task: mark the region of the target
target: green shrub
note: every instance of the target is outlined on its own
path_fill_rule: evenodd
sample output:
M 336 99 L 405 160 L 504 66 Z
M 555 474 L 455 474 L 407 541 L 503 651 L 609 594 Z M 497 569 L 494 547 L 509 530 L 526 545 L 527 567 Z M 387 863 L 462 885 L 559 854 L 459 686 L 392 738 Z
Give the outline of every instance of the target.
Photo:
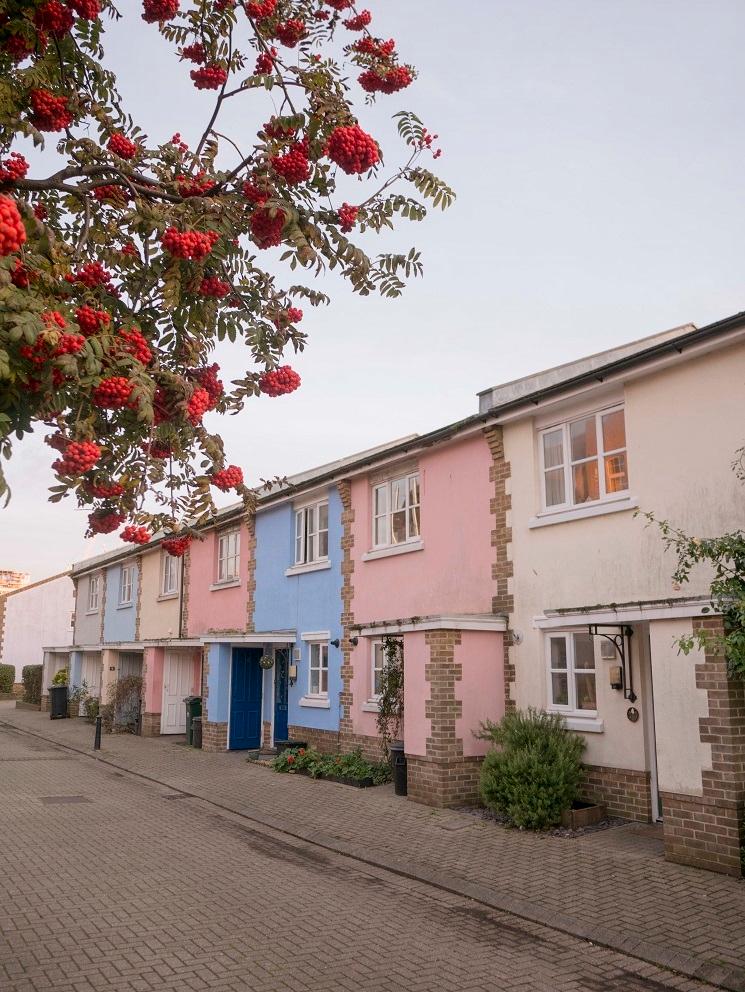
M 90 697 L 84 700 L 84 707 L 86 718 L 89 722 L 94 722 L 99 712 L 99 700 L 95 697 Z
M 67 668 L 64 668 L 57 672 L 52 679 L 52 685 L 67 685 L 69 681 L 69 672 Z
M 43 665 L 29 665 L 22 668 L 22 681 L 24 689 L 23 701 L 32 704 L 39 704 L 41 700 Z
M 550 714 L 530 708 L 527 712 L 516 711 L 506 714 L 499 724 L 484 724 L 480 736 L 493 742 L 498 748 L 486 754 L 481 771 L 481 793 L 485 805 L 506 816 L 516 827 L 541 830 L 559 823 L 563 810 L 569 809 L 576 798 L 582 774 L 581 757 L 585 744 L 580 736 L 567 732 L 563 717 L 559 714 Z
M 334 755 L 324 755 L 312 748 L 292 748 L 286 750 L 273 761 L 272 766 L 275 771 L 291 773 L 304 772 L 314 778 L 325 777 L 341 777 L 361 781 L 370 778 L 375 786 L 391 780 L 391 768 L 389 762 L 373 763 L 364 759 L 359 748 L 349 753 Z
M 11 665 L 0 664 L 0 693 L 12 693 L 15 679 L 15 667 Z

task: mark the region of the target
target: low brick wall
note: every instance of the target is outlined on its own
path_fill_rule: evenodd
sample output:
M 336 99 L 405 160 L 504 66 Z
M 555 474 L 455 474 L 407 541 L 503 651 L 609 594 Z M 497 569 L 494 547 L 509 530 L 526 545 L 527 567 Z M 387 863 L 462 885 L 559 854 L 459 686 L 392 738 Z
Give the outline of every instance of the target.
M 160 736 L 161 720 L 161 713 L 146 712 L 142 714 L 141 731 L 141 736 L 146 737 Z
M 436 759 L 429 757 L 407 755 L 407 778 L 408 798 L 419 803 L 439 808 L 478 804 L 480 800 L 480 770 L 483 759 L 479 757 L 457 757 Z
M 271 721 L 262 721 L 262 733 L 261 744 L 262 748 L 267 748 L 271 747 Z
M 596 766 L 586 765 L 585 770 L 585 777 L 580 789 L 580 798 L 585 801 L 606 805 L 610 814 L 616 816 L 643 822 L 650 822 L 652 818 L 650 772 L 604 766 Z
M 333 754 L 338 753 L 340 749 L 339 733 L 335 731 L 329 731 L 292 725 L 288 727 L 288 733 L 289 739 L 305 741 L 310 746 L 322 753 Z
M 745 812 L 741 804 L 705 797 L 700 797 L 666 792 L 662 794 L 665 853 L 667 860 L 719 872 L 737 877 L 741 877 L 740 849 L 745 843 Z
M 49 697 L 48 695 L 42 695 L 41 697 L 40 710 L 43 712 L 48 712 L 50 708 Z
M 227 740 L 228 726 L 227 722 L 203 722 L 202 750 L 210 752 L 227 751 Z

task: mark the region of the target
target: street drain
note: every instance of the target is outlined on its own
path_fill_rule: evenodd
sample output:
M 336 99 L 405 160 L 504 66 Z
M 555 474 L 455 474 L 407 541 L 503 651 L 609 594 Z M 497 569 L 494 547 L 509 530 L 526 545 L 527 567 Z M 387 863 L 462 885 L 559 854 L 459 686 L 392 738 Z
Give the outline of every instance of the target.
M 54 796 L 40 797 L 41 802 L 46 805 L 59 804 L 84 803 L 91 803 L 90 799 L 81 795 L 73 795 L 69 796 Z

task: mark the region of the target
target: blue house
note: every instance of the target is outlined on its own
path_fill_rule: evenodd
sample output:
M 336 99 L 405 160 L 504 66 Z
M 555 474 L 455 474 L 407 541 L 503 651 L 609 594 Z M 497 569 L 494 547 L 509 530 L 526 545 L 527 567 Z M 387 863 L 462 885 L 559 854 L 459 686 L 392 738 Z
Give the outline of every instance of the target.
M 303 493 L 278 505 L 259 506 L 256 514 L 255 584 L 254 626 L 256 631 L 292 631 L 294 640 L 288 647 L 274 647 L 275 667 L 264 672 L 263 697 L 264 744 L 289 738 L 302 739 L 317 745 L 336 746 L 339 732 L 342 655 L 339 644 L 342 637 L 341 616 L 342 503 L 336 485 Z

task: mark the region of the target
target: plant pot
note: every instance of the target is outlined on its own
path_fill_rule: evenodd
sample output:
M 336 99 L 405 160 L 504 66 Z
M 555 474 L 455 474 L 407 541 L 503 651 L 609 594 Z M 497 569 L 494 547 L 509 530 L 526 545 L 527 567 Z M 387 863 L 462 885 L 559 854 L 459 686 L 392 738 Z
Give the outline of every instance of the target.
M 79 701 L 68 701 L 67 708 L 67 712 L 68 718 L 75 718 L 79 717 L 80 705 Z
M 607 816 L 607 810 L 606 806 L 576 800 L 570 809 L 566 810 L 562 813 L 561 822 L 562 826 L 571 829 L 578 829 L 594 825 L 604 820 Z

